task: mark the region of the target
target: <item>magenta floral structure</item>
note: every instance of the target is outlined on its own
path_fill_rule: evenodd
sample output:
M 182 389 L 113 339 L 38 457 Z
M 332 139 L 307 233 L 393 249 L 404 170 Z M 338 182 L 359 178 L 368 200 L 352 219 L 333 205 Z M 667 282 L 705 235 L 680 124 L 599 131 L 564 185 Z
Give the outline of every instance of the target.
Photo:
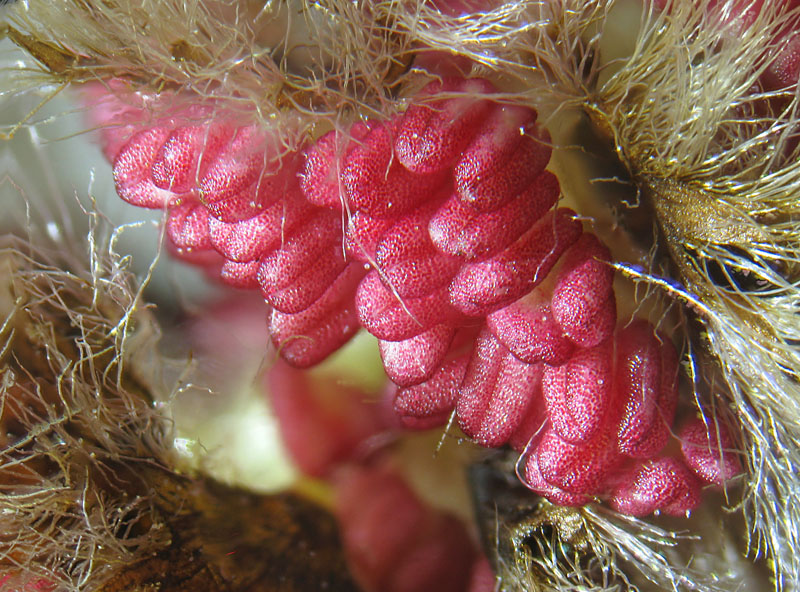
M 501 103 L 491 82 L 478 78 L 445 78 L 424 88 L 401 115 L 383 121 L 371 120 L 329 132 L 298 151 L 283 151 L 266 132 L 214 115 L 207 123 L 186 125 L 180 112 L 141 129 L 105 132 L 119 196 L 137 206 L 166 209 L 166 237 L 173 253 L 240 289 L 259 289 L 272 309 L 268 329 L 279 355 L 292 366 L 305 369 L 329 357 L 363 328 L 377 338 L 387 376 L 396 386 L 391 396 L 399 423 L 410 430 L 443 426 L 453 414 L 465 436 L 485 447 L 513 446 L 524 458 L 522 477 L 529 488 L 559 505 L 578 506 L 600 498 L 622 513 L 639 516 L 658 511 L 681 516 L 698 505 L 704 485 L 722 484 L 742 470 L 725 429 L 691 418 L 675 437 L 679 357 L 670 338 L 642 319 L 618 324 L 611 251 L 569 209 L 560 207 L 558 178 L 546 169 L 551 153 L 549 136 L 532 108 Z

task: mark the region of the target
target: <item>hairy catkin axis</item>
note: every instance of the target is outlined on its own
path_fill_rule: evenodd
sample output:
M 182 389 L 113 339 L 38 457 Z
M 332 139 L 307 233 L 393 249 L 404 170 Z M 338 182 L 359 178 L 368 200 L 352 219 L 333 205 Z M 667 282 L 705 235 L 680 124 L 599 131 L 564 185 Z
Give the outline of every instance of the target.
M 347 568 L 339 530 L 331 512 L 295 494 L 261 495 L 230 487 L 177 466 L 171 418 L 161 413 L 171 390 L 163 378 L 167 362 L 158 349 L 159 328 L 147 305 L 140 302 L 138 288 L 123 259 L 114 254 L 96 226 L 91 229 L 91 269 L 73 248 L 81 243 L 68 231 L 51 242 L 33 219 L 28 230 L 38 238 L 30 242 L 7 234 L 0 241 L 0 316 L 4 319 L 0 335 L 0 588 L 5 592 L 87 592 L 135 590 L 214 592 L 330 589 L 353 591 L 359 589 Z M 304 549 L 295 556 L 286 549 Z
M 309 367 L 328 357 L 362 328 L 377 337 L 385 370 L 396 386 L 394 408 L 403 426 L 420 430 L 444 424 L 453 412 L 464 434 L 487 448 L 510 444 L 527 456 L 523 477 L 530 488 L 558 504 L 581 505 L 600 496 L 625 513 L 640 515 L 658 510 L 680 515 L 697 506 L 702 481 L 718 484 L 737 473 L 735 459 L 723 450 L 727 435 L 704 439 L 695 426 L 687 429 L 683 456 L 664 456 L 677 406 L 677 355 L 670 341 L 642 320 L 618 331 L 610 252 L 594 235 L 585 232 L 573 211 L 556 207 L 560 192 L 557 178 L 545 168 L 550 157 L 547 132 L 537 124 L 534 109 L 497 103 L 489 98 L 494 86 L 482 79 L 447 78 L 426 87 L 404 114 L 384 122 L 370 121 L 328 133 L 299 153 L 277 154 L 265 133 L 218 118 L 205 125 L 184 126 L 175 117 L 133 134 L 113 160 L 118 193 L 133 205 L 167 209 L 167 237 L 177 255 L 201 265 L 234 287 L 259 288 L 272 308 L 269 332 L 282 358 L 296 367 Z

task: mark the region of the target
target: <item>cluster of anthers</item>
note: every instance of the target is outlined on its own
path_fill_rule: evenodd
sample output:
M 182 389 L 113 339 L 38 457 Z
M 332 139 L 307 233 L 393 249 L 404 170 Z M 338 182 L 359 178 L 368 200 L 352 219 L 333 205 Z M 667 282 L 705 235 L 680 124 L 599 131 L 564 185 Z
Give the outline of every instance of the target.
M 268 330 L 280 356 L 296 367 L 312 367 L 343 346 L 362 327 L 377 338 L 386 373 L 395 384 L 394 408 L 401 424 L 412 430 L 444 425 L 454 413 L 462 432 L 486 448 L 509 445 L 524 454 L 523 480 L 533 490 L 560 505 L 580 506 L 600 497 L 621 513 L 639 516 L 658 511 L 682 516 L 697 505 L 704 484 L 722 484 L 742 470 L 725 429 L 693 418 L 674 431 L 678 394 L 679 357 L 670 339 L 643 319 L 618 325 L 609 249 L 566 208 L 558 208 L 559 182 L 546 168 L 551 152 L 548 133 L 538 125 L 535 109 L 494 101 L 492 84 L 482 79 L 447 78 L 428 85 L 402 115 L 385 121 L 368 121 L 328 133 L 303 150 L 287 153 L 270 144 L 269 133 L 218 116 L 197 124 L 183 113 L 140 128 L 124 126 L 106 130 L 106 152 L 113 161 L 116 186 L 120 197 L 137 206 L 165 209 L 167 242 L 179 257 L 202 266 L 236 288 L 259 289 L 272 309 Z

